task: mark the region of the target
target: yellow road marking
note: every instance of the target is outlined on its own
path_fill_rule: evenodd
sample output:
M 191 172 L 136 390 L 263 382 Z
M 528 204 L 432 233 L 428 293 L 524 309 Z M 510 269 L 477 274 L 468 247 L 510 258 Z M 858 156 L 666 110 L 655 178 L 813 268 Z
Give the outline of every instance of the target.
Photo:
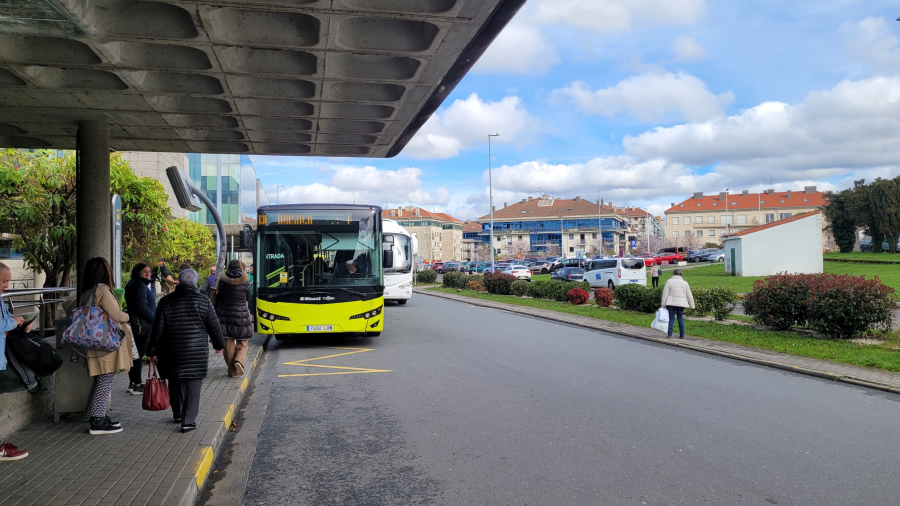
M 248 381 L 250 379 L 247 377 L 245 377 L 240 387 L 240 391 L 243 392 L 245 391 L 248 385 Z
M 201 451 L 201 456 L 195 467 L 195 480 L 198 488 L 202 488 L 203 485 L 207 477 L 213 461 L 214 452 L 212 446 L 206 446 Z
M 234 404 L 231 404 L 231 405 L 225 417 L 224 416 L 224 421 L 226 429 L 230 427 L 235 408 Z
M 291 365 L 343 370 L 345 372 L 314 373 L 296 374 L 288 374 L 278 375 L 278 377 L 300 377 L 330 375 L 363 374 L 370 373 L 393 372 L 390 370 L 381 370 L 375 369 L 340 366 L 317 364 L 311 364 L 310 362 L 372 351 L 373 349 L 339 347 L 333 347 L 330 349 L 347 350 L 352 350 L 352 351 L 307 359 L 299 360 L 285 363 L 282 365 Z

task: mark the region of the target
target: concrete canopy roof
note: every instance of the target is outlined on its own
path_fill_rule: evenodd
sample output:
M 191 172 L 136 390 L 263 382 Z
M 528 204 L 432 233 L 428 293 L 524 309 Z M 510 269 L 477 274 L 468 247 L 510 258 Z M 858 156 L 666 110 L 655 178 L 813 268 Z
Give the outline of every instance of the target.
M 115 150 L 332 156 L 389 157 L 396 155 L 438 107 L 526 0 L 221 0 L 215 1 L 79 0 L 20 0 L 0 3 L 0 147 L 74 149 L 78 121 L 99 120 L 110 124 L 110 147 Z

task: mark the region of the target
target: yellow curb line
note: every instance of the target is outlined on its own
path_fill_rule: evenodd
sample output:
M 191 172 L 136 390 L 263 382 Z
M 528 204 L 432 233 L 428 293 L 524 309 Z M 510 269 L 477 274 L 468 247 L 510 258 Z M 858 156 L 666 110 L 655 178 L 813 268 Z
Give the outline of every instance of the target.
M 235 405 L 232 403 L 225 417 L 224 418 L 225 427 L 226 431 L 228 430 L 231 424 L 232 418 L 234 414 L 235 409 Z
M 240 387 L 240 391 L 243 392 L 245 391 L 248 385 L 249 377 L 245 377 Z
M 201 451 L 201 457 L 195 467 L 195 479 L 198 489 L 202 489 L 204 483 L 208 475 L 213 462 L 214 452 L 212 446 L 206 446 Z

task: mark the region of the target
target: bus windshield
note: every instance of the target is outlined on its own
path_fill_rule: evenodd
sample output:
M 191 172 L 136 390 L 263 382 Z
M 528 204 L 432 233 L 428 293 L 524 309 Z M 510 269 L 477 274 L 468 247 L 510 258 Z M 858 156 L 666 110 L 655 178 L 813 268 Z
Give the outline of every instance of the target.
M 391 248 L 393 252 L 393 262 L 392 267 L 385 269 L 385 274 L 403 274 L 411 272 L 412 262 L 412 249 L 410 237 L 402 234 L 384 234 L 393 237 L 393 244 Z
M 295 211 L 260 212 L 259 255 L 260 266 L 258 270 L 260 294 L 271 294 L 293 291 L 298 288 L 329 287 L 351 287 L 355 289 L 383 285 L 382 255 L 376 211 L 369 209 L 331 210 L 314 209 L 308 210 L 299 209 Z

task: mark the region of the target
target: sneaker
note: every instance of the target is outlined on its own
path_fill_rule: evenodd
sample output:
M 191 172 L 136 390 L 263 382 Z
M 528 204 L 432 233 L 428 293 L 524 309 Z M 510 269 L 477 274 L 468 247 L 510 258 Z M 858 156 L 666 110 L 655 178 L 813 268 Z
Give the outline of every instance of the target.
M 120 422 L 118 421 L 113 421 L 109 416 L 105 416 L 106 420 L 108 421 L 110 425 L 116 428 L 121 428 L 122 426 Z
M 97 435 L 112 434 L 124 431 L 121 425 L 116 426 L 108 417 L 92 417 L 91 419 L 89 433 L 91 435 Z
M 128 391 L 131 395 L 143 395 L 144 389 L 144 385 L 142 384 L 133 384 L 135 385 L 130 385 Z
M 23 459 L 29 455 L 28 452 L 20 450 L 14 445 L 7 442 L 3 442 L 0 446 L 0 461 L 10 461 Z
M 180 424 L 181 422 L 181 417 L 175 416 L 172 420 L 173 423 L 177 423 Z
M 241 376 L 244 375 L 244 369 L 243 365 L 239 362 L 234 360 L 233 365 L 237 376 Z
M 197 429 L 197 425 L 198 424 L 194 423 L 193 424 L 183 425 L 181 427 L 181 433 L 185 433 L 193 431 Z

